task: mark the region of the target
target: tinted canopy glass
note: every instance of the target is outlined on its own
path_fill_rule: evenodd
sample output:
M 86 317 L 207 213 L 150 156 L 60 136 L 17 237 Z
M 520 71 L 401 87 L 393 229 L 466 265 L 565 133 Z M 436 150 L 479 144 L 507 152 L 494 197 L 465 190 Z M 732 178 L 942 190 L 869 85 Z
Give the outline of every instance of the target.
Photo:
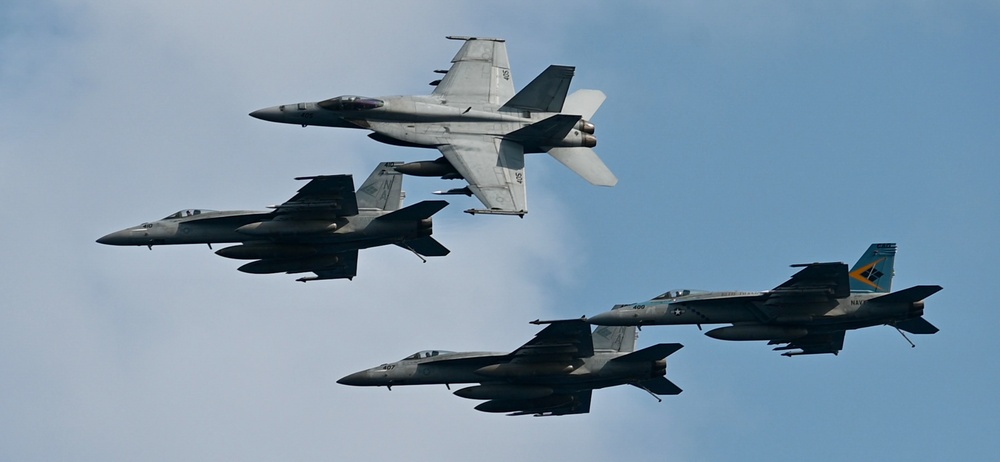
M 381 107 L 385 104 L 382 100 L 358 96 L 345 95 L 322 101 L 316 104 L 321 108 L 333 111 L 357 111 L 368 110 Z

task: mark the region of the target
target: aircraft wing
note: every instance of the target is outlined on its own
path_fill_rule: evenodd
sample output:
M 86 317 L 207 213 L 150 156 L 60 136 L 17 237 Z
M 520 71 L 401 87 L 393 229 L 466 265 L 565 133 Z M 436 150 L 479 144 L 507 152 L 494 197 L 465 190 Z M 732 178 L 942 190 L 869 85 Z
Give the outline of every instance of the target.
M 351 250 L 343 252 L 336 253 L 340 260 L 334 265 L 321 268 L 311 269 L 306 271 L 311 271 L 317 276 L 313 277 L 303 277 L 296 280 L 302 282 L 331 279 L 353 279 L 357 272 L 358 250 Z
M 543 362 L 549 361 L 555 358 L 581 358 L 593 356 L 594 352 L 590 325 L 584 320 L 580 319 L 552 321 L 531 340 L 510 354 L 513 361 L 522 362 L 528 362 L 532 361 Z
M 451 143 L 437 146 L 444 156 L 467 181 L 472 192 L 487 208 L 482 210 L 469 209 L 465 211 L 471 213 L 523 215 L 527 212 L 523 146 L 516 142 L 485 136 L 452 138 Z
M 837 332 L 817 334 L 811 334 L 797 338 L 791 341 L 771 341 L 769 345 L 787 344 L 773 349 L 776 351 L 786 351 L 781 355 L 789 357 L 799 355 L 822 354 L 831 353 L 836 355 L 842 349 L 845 336 L 845 331 L 837 331 Z
M 498 39 L 448 36 L 449 39 L 466 41 L 453 59 L 451 67 L 435 88 L 432 94 L 443 98 L 446 104 L 454 105 L 459 104 L 481 105 L 486 103 L 501 106 L 515 94 L 504 40 Z
M 766 304 L 790 304 L 844 298 L 850 296 L 850 287 L 847 264 L 837 262 L 835 263 L 815 263 L 792 266 L 803 268 L 787 281 L 770 291 Z
M 352 216 L 358 214 L 358 207 L 352 175 L 330 175 L 324 176 L 297 177 L 298 180 L 311 180 L 299 190 L 297 194 L 282 204 L 274 207 L 274 214 L 285 215 L 289 214 L 300 215 L 305 215 L 316 218 L 333 218 L 341 216 Z

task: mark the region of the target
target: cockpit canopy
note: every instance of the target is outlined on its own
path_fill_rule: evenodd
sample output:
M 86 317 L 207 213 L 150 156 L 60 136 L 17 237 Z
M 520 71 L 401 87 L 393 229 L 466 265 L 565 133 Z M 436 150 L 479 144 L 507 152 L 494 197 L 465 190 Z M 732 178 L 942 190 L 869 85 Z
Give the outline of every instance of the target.
M 423 359 L 446 354 L 450 354 L 454 353 L 453 351 L 437 350 L 423 350 L 406 357 L 402 361 L 410 360 Z
M 675 299 L 688 296 L 694 294 L 698 293 L 702 293 L 704 291 L 698 291 L 686 289 L 681 289 L 677 290 L 672 290 L 664 293 L 652 299 L 655 300 L 660 300 Z
M 199 215 L 206 212 L 212 212 L 215 210 L 197 209 L 186 209 L 177 212 L 166 217 L 162 220 L 183 218 L 192 216 Z
M 347 95 L 340 96 L 322 101 L 316 104 L 321 108 L 333 111 L 358 111 L 374 109 L 384 106 L 384 101 L 377 99 L 358 96 Z

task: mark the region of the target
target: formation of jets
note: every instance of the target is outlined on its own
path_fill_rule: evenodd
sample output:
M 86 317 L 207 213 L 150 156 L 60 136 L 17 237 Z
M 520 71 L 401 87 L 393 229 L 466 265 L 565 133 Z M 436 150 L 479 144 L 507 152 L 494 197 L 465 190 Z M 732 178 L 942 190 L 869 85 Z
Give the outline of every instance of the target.
M 442 157 L 429 161 L 380 163 L 358 190 L 349 174 L 298 177 L 308 181 L 291 199 L 266 211 L 219 211 L 189 209 L 100 237 L 98 243 L 120 246 L 148 246 L 187 244 L 234 244 L 214 252 L 223 257 L 250 261 L 238 268 L 247 274 L 314 273 L 298 281 L 355 278 L 359 249 L 394 244 L 421 257 L 446 256 L 450 251 L 432 237 L 432 216 L 449 204 L 441 200 L 429 200 L 403 207 L 402 174 L 464 180 L 468 186 L 439 191 L 434 194 L 475 196 L 485 208 L 469 208 L 466 213 L 525 216 L 527 209 L 524 154 L 547 153 L 595 186 L 614 186 L 618 180 L 592 149 L 597 144 L 591 119 L 606 98 L 598 89 L 568 92 L 575 67 L 552 65 L 515 93 L 504 39 L 448 36 L 464 43 L 450 65 L 427 96 L 340 96 L 317 102 L 278 105 L 250 113 L 256 119 L 289 124 L 365 129 L 373 140 L 393 145 L 437 149 Z M 681 389 L 666 378 L 666 358 L 683 347 L 678 343 L 663 343 L 636 350 L 637 331 L 640 326 L 726 324 L 705 333 L 714 339 L 766 341 L 785 356 L 840 353 L 846 331 L 884 324 L 912 334 L 933 334 L 939 330 L 924 318 L 924 299 L 943 289 L 936 285 L 919 285 L 891 293 L 896 243 L 874 243 L 851 269 L 841 261 L 792 265 L 800 269 L 787 281 L 770 290 L 760 292 L 672 290 L 645 302 L 616 305 L 610 311 L 577 319 L 532 322 L 546 325 L 533 339 L 510 353 L 466 352 L 428 350 L 343 377 L 339 384 L 358 386 L 391 386 L 429 384 L 468 384 L 453 394 L 482 402 L 474 408 L 486 412 L 541 416 L 589 413 L 593 389 L 630 384 L 655 396 L 680 394 Z

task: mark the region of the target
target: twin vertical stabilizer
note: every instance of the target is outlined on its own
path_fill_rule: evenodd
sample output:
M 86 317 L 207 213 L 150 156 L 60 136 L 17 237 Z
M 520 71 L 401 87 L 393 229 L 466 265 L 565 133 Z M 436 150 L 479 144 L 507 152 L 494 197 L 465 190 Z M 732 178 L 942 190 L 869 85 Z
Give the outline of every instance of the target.
M 875 243 L 870 246 L 863 255 L 849 272 L 850 288 L 852 292 L 866 292 L 887 293 L 891 291 L 891 284 L 894 273 L 894 260 L 896 252 L 896 243 Z

